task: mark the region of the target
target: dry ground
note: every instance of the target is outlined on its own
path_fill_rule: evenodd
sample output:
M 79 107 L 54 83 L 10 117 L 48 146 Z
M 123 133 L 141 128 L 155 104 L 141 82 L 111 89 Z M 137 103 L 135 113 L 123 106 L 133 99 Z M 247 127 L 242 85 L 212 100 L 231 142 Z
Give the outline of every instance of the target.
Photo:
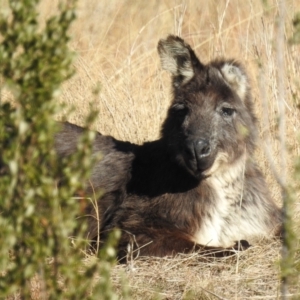
M 119 139 L 140 143 L 144 141 L 156 139 L 159 135 L 159 129 L 170 101 L 170 78 L 160 67 L 156 47 L 158 40 L 171 33 L 181 35 L 196 51 L 203 63 L 220 56 L 238 59 L 246 66 L 251 79 L 256 110 L 260 123 L 261 141 L 257 156 L 258 161 L 266 175 L 273 196 L 280 206 L 280 189 L 271 171 L 270 162 L 278 171 L 281 157 L 279 150 L 277 123 L 278 105 L 276 47 L 276 19 L 278 12 L 278 1 L 240 0 L 186 0 L 145 1 L 123 0 L 78 0 L 78 17 L 73 25 L 71 46 L 77 54 L 75 62 L 76 76 L 65 84 L 61 97 L 62 102 L 74 107 L 74 113 L 66 118 L 78 124 L 82 124 L 91 102 L 100 112 L 94 128 L 103 133 L 112 135 Z M 180 256 L 174 259 L 138 259 L 131 267 L 119 265 L 114 268 L 112 278 L 117 290 L 125 275 L 133 299 L 278 299 L 280 286 L 278 261 L 280 257 L 280 246 L 278 242 L 262 242 L 235 257 L 208 261 L 198 255 Z M 291 46 L 286 43 L 284 53 L 286 72 L 285 81 L 286 137 L 289 150 L 288 159 L 288 173 L 289 179 L 293 171 L 292 167 L 295 156 L 299 156 L 300 148 L 297 138 L 300 126 L 299 111 L 296 107 L 300 101 L 300 46 Z M 300 0 L 286 0 L 286 40 L 292 35 L 292 19 L 296 11 L 300 11 Z M 40 6 L 41 18 L 47 17 L 54 9 L 58 0 L 43 0 Z M 290 289 L 290 294 L 300 298 L 300 283 L 295 282 Z M 295 219 L 299 219 L 300 199 L 298 194 L 295 205 Z M 92 90 L 100 86 L 100 93 L 95 96 Z M 268 147 L 269 161 L 266 157 L 264 147 Z M 65 109 L 58 118 L 65 114 Z

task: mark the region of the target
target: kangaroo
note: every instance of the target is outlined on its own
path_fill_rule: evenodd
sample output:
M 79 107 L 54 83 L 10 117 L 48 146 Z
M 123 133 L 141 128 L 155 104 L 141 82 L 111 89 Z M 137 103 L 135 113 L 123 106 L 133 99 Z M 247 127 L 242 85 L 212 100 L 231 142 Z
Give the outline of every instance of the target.
M 125 257 L 130 244 L 131 250 L 142 255 L 159 256 L 174 255 L 180 252 L 189 252 L 200 247 L 227 249 L 234 246 L 239 241 L 244 241 L 256 236 L 268 237 L 280 234 L 281 222 L 281 211 L 271 198 L 264 178 L 256 164 L 253 156 L 256 145 L 258 132 L 253 107 L 249 79 L 243 66 L 235 60 L 227 59 L 217 59 L 205 64 L 200 61 L 190 46 L 180 37 L 171 35 L 158 42 L 158 51 L 163 69 L 171 73 L 173 99 L 166 118 L 161 128 L 161 135 L 158 140 L 138 145 L 118 141 L 111 137 L 105 137 L 99 134 L 95 142 L 94 151 L 102 151 L 104 159 L 93 170 L 92 181 L 95 186 L 104 188 L 105 196 L 98 201 L 101 214 L 101 235 L 104 239 L 109 231 L 114 228 L 121 228 L 122 234 L 118 248 L 118 257 Z M 83 129 L 67 124 L 62 132 L 58 134 L 57 143 L 58 152 L 62 155 L 61 144 L 64 139 L 67 148 L 73 149 L 73 140 Z M 97 238 L 96 223 L 92 221 L 90 225 L 91 238 Z

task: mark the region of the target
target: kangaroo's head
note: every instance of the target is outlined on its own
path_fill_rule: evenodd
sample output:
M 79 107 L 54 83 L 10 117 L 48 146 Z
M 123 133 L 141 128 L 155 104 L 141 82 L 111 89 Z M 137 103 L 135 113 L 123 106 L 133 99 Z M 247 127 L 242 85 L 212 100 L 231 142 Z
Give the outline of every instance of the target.
M 203 64 L 197 57 L 191 47 L 178 37 L 170 35 L 165 39 L 160 40 L 158 44 L 158 50 L 161 61 L 162 68 L 171 73 L 172 77 L 173 100 L 168 112 L 168 115 L 162 127 L 161 134 L 167 145 L 171 156 L 181 165 L 197 178 L 207 176 L 223 166 L 231 164 L 244 154 L 253 152 L 257 133 L 254 114 L 252 108 L 252 103 L 248 78 L 243 67 L 234 60 L 214 60 L 207 64 Z

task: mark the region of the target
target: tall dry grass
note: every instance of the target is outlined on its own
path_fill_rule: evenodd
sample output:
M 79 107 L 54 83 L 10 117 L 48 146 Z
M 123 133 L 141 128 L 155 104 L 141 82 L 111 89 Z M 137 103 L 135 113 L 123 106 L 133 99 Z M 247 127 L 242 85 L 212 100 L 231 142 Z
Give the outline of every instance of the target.
M 69 107 L 74 105 L 74 113 L 68 116 L 68 120 L 81 125 L 91 102 L 99 109 L 99 116 L 94 128 L 105 134 L 112 135 L 119 139 L 139 143 L 157 138 L 170 101 L 170 80 L 168 75 L 160 69 L 156 46 L 159 39 L 171 33 L 180 35 L 194 48 L 203 62 L 222 56 L 239 60 L 246 66 L 251 79 L 256 112 L 260 122 L 261 140 L 256 159 L 266 175 L 272 194 L 280 206 L 280 190 L 272 173 L 270 165 L 280 174 L 280 161 L 277 123 L 278 111 L 278 83 L 276 79 L 277 66 L 275 53 L 276 29 L 276 20 L 278 13 L 278 1 L 240 0 L 192 0 L 138 1 L 130 0 L 90 1 L 78 0 L 78 18 L 72 28 L 73 39 L 70 45 L 77 54 L 75 65 L 77 73 L 64 87 L 61 99 Z M 278 299 L 280 287 L 278 262 L 280 258 L 280 246 L 278 242 L 268 243 L 261 241 L 258 245 L 232 258 L 207 262 L 196 255 L 180 256 L 174 259 L 155 259 L 151 258 L 137 261 L 128 269 L 124 266 L 117 266 L 114 271 L 113 281 L 118 290 L 122 278 L 120 271 L 124 272 L 135 299 L 231 299 Z M 300 154 L 300 147 L 297 138 L 300 126 L 299 112 L 296 108 L 300 101 L 300 47 L 286 44 L 283 52 L 286 70 L 285 90 L 286 128 L 286 136 L 289 153 L 287 158 L 288 166 L 288 183 L 291 179 L 294 157 Z M 286 0 L 285 36 L 287 40 L 292 34 L 292 19 L 296 11 L 300 11 L 300 2 L 296 0 Z M 43 0 L 40 5 L 41 19 L 51 14 L 58 0 Z M 300 293 L 300 283 L 295 282 L 290 287 L 290 295 Z M 295 219 L 299 219 L 300 199 L 299 194 L 295 206 Z M 96 97 L 92 90 L 100 86 L 100 92 Z M 264 150 L 265 145 L 270 153 L 267 160 Z M 69 111 L 65 109 L 57 118 L 61 117 Z

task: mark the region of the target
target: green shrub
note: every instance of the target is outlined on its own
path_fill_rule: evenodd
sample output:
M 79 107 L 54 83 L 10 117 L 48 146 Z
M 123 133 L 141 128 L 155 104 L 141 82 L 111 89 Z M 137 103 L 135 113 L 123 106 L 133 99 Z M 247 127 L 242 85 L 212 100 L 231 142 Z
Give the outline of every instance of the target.
M 55 98 L 62 82 L 71 77 L 74 71 L 71 64 L 73 56 L 68 47 L 68 29 L 75 16 L 74 0 L 60 6 L 58 15 L 48 19 L 45 26 L 41 30 L 36 9 L 38 0 L 19 1 L 11 0 L 0 17 L 0 80 L 5 88 L 10 90 L 14 96 L 14 104 L 0 101 L 0 229 L 0 298 L 16 295 L 21 299 L 30 299 L 32 291 L 32 281 L 37 280 L 40 286 L 38 299 L 114 299 L 115 295 L 109 280 L 113 254 L 110 250 L 115 238 L 102 251 L 101 261 L 95 258 L 89 265 L 84 265 L 82 261 L 86 242 L 83 237 L 84 224 L 75 219 L 82 212 L 88 200 L 72 197 L 76 191 L 80 190 L 93 162 L 90 157 L 93 134 L 88 132 L 79 144 L 77 153 L 63 162 L 58 163 L 53 145 L 53 137 L 59 126 L 54 120 L 54 115 L 60 109 Z M 99 281 L 92 280 L 96 274 L 103 276 Z M 58 189 L 58 181 L 62 176 L 65 180 Z M 94 112 L 87 119 L 88 124 L 95 116 Z M 69 238 L 76 232 L 76 239 Z

